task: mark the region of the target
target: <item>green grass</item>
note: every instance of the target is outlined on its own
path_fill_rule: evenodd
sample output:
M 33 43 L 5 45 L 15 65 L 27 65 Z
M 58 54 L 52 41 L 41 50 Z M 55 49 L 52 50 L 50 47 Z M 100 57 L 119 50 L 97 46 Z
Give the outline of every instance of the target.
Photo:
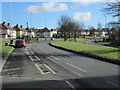
M 1 41 L 0 42 L 0 54 L 2 54 L 2 57 L 5 58 L 7 57 L 9 53 L 13 48 L 14 47 L 9 46 L 5 46 L 5 42 L 6 43 L 11 41 L 3 40 Z M 13 43 L 12 45 L 14 45 Z
M 44 41 L 45 39 L 45 38 L 39 38 L 39 41 Z M 46 38 L 47 39 L 45 40 L 50 40 L 50 38 Z
M 104 58 L 116 60 L 120 60 L 120 58 L 118 58 L 118 54 L 120 51 L 118 48 L 109 47 L 97 46 L 89 45 L 82 42 L 85 42 L 86 40 L 90 40 L 88 39 L 77 39 L 77 42 L 71 41 L 54 41 L 50 43 L 56 46 L 62 47 L 68 49 L 79 52 L 88 53 L 86 54 L 92 55 L 99 56 Z

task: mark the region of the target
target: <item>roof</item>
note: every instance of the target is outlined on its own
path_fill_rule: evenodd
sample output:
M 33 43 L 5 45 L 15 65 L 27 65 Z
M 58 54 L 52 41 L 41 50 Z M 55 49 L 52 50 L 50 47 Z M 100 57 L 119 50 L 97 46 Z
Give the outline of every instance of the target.
M 19 26 L 14 26 L 16 27 L 12 27 L 17 31 L 28 31 Z
M 30 30 L 36 33 L 36 32 L 40 30 L 36 28 L 30 28 Z
M 46 27 L 42 29 L 40 29 L 36 32 L 38 33 L 49 32 L 51 31 Z
M 8 25 L 4 24 L 0 24 L 0 29 L 5 30 L 9 29 L 10 30 L 16 30 Z
M 59 31 L 56 29 L 51 29 L 51 31 Z

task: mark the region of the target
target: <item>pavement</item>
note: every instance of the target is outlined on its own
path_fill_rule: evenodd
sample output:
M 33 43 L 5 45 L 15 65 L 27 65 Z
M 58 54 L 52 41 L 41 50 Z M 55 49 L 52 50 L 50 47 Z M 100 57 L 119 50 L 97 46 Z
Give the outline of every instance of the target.
M 2 54 L 1 57 L 1 62 L 3 63 L 0 63 L 0 71 L 1 73 L 5 65 L 10 54 L 13 50 L 12 48 L 11 50 L 6 58 L 2 58 Z
M 2 85 L 3 88 L 63 88 L 77 89 L 79 90 L 81 88 L 115 88 L 115 89 L 119 87 L 118 78 L 119 78 L 118 71 L 119 66 L 110 63 L 99 61 L 99 60 L 84 56 L 69 52 L 63 50 L 57 49 L 48 45 L 50 41 L 41 41 L 39 42 L 30 43 L 26 48 L 15 48 L 10 55 L 3 69 L 1 77 L 3 82 Z

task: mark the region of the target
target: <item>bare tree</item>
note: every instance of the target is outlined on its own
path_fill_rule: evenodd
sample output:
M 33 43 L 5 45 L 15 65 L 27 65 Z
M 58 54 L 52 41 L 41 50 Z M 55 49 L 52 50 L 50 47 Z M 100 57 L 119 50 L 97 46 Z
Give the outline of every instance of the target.
M 62 33 L 65 41 L 68 39 L 68 26 L 70 21 L 71 23 L 71 18 L 67 16 L 63 15 L 60 17 L 60 21 L 59 19 L 58 24 L 61 28 L 61 35 Z
M 58 22 L 58 24 L 61 28 L 61 33 L 64 38 L 64 40 L 65 42 L 68 38 L 70 41 L 71 37 L 72 39 L 73 37 L 76 42 L 77 32 L 80 28 L 80 26 L 77 22 L 73 21 L 70 17 L 64 15 L 62 16 L 61 16 Z
M 117 44 L 119 45 L 120 45 L 120 28 L 119 30 L 120 26 L 120 1 L 118 0 L 115 1 L 117 2 L 111 2 L 107 3 L 107 7 L 105 8 L 103 8 L 103 12 L 106 14 L 112 15 L 114 17 L 118 17 L 118 23 L 117 21 L 116 25 L 118 25 L 118 28 L 114 28 L 115 31 L 112 32 L 112 37 L 111 43 L 114 44 L 115 44 L 117 43 L 112 42 L 113 41 L 118 40 L 115 42 L 119 42 Z M 112 26 L 113 24 L 114 23 L 111 24 Z M 115 23 L 114 25 L 115 27 Z
M 90 36 L 95 36 L 95 28 L 93 26 L 89 26 L 90 34 Z
M 77 22 L 74 22 L 73 30 L 74 32 L 74 40 L 76 43 L 76 39 L 79 34 L 79 31 L 81 27 Z
M 107 3 L 107 7 L 105 9 L 104 7 L 102 11 L 106 14 L 111 15 L 114 17 L 119 17 L 120 15 L 120 1 L 115 0 L 117 1 L 115 2 L 109 2 Z

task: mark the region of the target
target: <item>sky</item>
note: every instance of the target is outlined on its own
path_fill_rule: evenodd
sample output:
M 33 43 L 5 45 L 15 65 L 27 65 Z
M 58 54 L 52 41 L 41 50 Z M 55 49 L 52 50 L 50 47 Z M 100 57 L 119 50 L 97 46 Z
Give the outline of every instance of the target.
M 74 20 L 80 23 L 84 23 L 86 29 L 87 28 L 91 26 L 97 28 L 97 26 L 98 22 L 102 23 L 102 27 L 106 26 L 105 25 L 105 16 L 102 14 L 101 9 L 104 9 L 102 8 L 106 7 L 106 2 L 88 2 L 90 0 L 87 0 L 87 2 L 56 2 L 55 0 L 54 1 L 44 2 L 24 2 L 11 2 L 5 1 L 7 2 L 2 2 L 2 21 L 5 21 L 6 23 L 10 23 L 11 20 L 11 26 L 15 26 L 16 24 L 21 25 L 25 28 L 27 27 L 27 21 L 29 27 L 35 27 L 41 29 L 45 27 L 46 27 L 49 29 L 54 29 L 58 27 L 59 27 L 58 22 L 58 21 L 62 15 L 66 15 L 70 17 Z M 112 17 L 113 16 L 107 15 L 107 22 L 114 21 L 118 20 L 117 19 Z

